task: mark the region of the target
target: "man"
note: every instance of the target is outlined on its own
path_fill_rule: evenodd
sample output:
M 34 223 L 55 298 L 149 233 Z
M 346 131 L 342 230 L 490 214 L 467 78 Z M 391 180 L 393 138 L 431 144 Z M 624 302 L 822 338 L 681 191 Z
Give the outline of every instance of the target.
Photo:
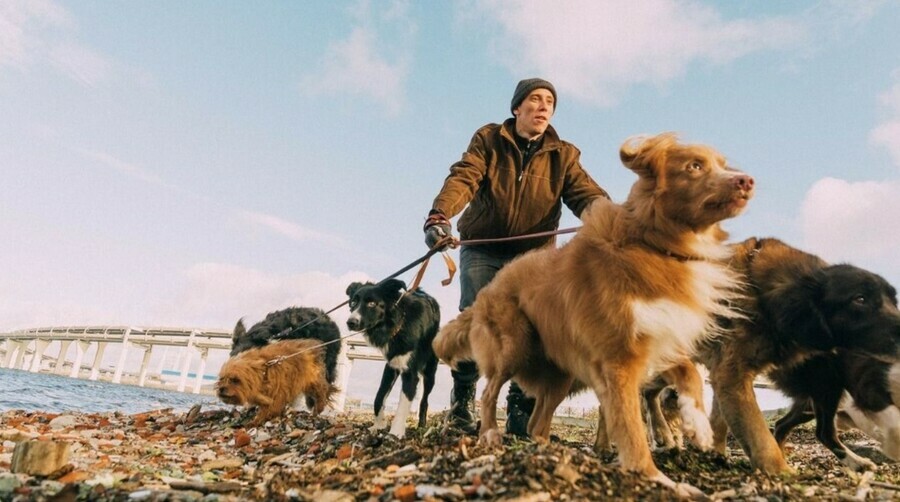
M 488 239 L 524 235 L 558 229 L 562 202 L 577 216 L 597 197 L 608 197 L 607 193 L 594 182 L 581 166 L 579 150 L 573 145 L 560 139 L 550 122 L 557 105 L 557 92 L 550 82 L 537 77 L 519 81 L 512 98 L 510 110 L 514 116 L 501 124 L 488 124 L 477 130 L 461 160 L 453 164 L 440 192 L 435 199 L 424 227 L 429 248 L 451 232 L 450 219 L 469 205 L 458 221 L 461 239 Z M 462 247 L 460 254 L 461 311 L 471 305 L 477 294 L 507 262 L 526 251 L 555 243 L 553 236 Z M 451 398 L 453 422 L 467 431 L 474 431 L 473 403 L 478 371 L 473 362 L 452 372 L 454 383 Z M 524 436 L 535 400 L 525 396 L 513 381 L 507 396 L 507 433 Z

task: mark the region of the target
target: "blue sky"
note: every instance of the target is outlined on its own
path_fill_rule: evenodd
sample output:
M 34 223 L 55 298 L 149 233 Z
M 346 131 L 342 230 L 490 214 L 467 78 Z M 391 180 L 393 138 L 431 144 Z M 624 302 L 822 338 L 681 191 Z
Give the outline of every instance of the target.
M 457 160 L 477 127 L 509 117 L 509 100 L 518 79 L 539 76 L 554 81 L 560 97 L 553 123 L 562 137 L 579 146 L 586 170 L 620 202 L 636 178 L 618 162 L 618 148 L 630 135 L 677 130 L 686 141 L 711 144 L 756 179 L 758 192 L 745 214 L 725 224 L 734 239 L 771 235 L 832 261 L 846 261 L 872 269 L 900 286 L 900 219 L 900 4 L 893 2 L 823 2 L 575 1 L 558 3 L 505 1 L 418 2 L 143 2 L 7 0 L 0 2 L 0 299 L 0 331 L 49 325 L 118 324 L 231 328 L 240 316 L 253 323 L 269 311 L 292 305 L 331 307 L 343 301 L 345 286 L 353 280 L 382 278 L 425 253 L 421 225 L 451 163 Z M 441 288 L 442 266 L 434 262 L 422 284 L 441 301 L 445 319 L 455 314 L 459 285 Z M 567 213 L 562 226 L 578 225 Z

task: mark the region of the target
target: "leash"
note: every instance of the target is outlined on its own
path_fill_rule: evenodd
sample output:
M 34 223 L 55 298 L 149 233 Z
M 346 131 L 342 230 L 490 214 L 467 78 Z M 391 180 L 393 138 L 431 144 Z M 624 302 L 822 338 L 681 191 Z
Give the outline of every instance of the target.
M 347 335 L 301 350 L 291 354 L 279 356 L 270 360 L 266 361 L 265 366 L 270 367 L 280 363 L 287 359 L 303 353 L 318 349 L 327 345 L 338 342 L 361 333 L 363 331 L 355 331 Z
M 416 266 L 422 264 L 406 294 L 413 292 L 418 288 L 430 259 L 434 254 L 441 253 L 448 268 L 449 277 L 441 281 L 443 286 L 450 285 L 457 269 L 455 263 L 445 250 L 449 248 L 454 249 L 460 246 L 512 241 L 559 235 L 577 231 L 581 227 L 571 227 L 569 228 L 501 238 L 477 239 L 458 240 L 450 234 L 436 242 L 429 251 L 419 258 L 375 284 L 379 285 L 400 275 Z M 290 354 L 276 357 L 266 362 L 266 366 L 270 367 L 280 363 L 287 359 L 308 351 L 314 350 L 329 344 L 340 341 L 363 332 L 357 331 L 330 341 Z M 349 299 L 296 328 L 288 328 L 270 338 L 272 340 L 281 340 L 294 330 L 301 330 L 349 303 Z

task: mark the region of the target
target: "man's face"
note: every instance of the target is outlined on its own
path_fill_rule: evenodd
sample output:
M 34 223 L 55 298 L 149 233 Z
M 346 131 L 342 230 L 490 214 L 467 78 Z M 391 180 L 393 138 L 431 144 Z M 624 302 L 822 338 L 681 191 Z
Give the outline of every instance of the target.
M 540 88 L 531 92 L 513 112 L 516 117 L 516 130 L 519 135 L 530 140 L 544 133 L 549 124 L 555 108 L 555 103 L 553 95 L 548 89 Z

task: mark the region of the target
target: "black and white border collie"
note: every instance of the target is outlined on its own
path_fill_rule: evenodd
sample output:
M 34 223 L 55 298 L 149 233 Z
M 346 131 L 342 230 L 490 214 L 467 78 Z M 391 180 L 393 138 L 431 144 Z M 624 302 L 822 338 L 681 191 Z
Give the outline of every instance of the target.
M 405 282 L 395 279 L 389 279 L 377 284 L 355 282 L 349 285 L 346 291 L 350 299 L 351 314 L 347 321 L 348 328 L 353 331 L 362 331 L 368 344 L 381 351 L 386 360 L 381 382 L 374 400 L 375 421 L 371 431 L 383 430 L 387 425 L 384 408 L 384 400 L 390 392 L 398 376 L 401 380 L 402 390 L 398 407 L 389 432 L 399 438 L 405 437 L 406 425 L 412 401 L 415 397 L 420 375 L 423 379 L 423 393 L 419 407 L 418 427 L 423 428 L 426 422 L 429 395 L 433 389 L 438 360 L 431 345 L 439 329 L 440 311 L 436 300 L 419 289 L 407 293 Z

